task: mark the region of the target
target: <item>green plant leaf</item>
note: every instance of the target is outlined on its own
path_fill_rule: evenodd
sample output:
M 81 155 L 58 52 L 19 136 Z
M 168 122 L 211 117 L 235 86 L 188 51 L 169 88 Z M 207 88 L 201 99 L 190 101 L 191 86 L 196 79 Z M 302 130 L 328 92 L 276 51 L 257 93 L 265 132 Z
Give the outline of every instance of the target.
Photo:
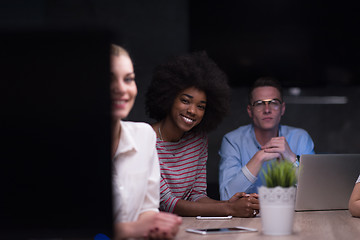
M 267 169 L 262 169 L 263 174 L 266 186 L 270 188 L 277 187 L 275 186 L 288 187 L 295 186 L 296 182 L 297 182 L 296 169 L 291 162 L 285 160 L 283 161 L 274 161 L 267 165 Z

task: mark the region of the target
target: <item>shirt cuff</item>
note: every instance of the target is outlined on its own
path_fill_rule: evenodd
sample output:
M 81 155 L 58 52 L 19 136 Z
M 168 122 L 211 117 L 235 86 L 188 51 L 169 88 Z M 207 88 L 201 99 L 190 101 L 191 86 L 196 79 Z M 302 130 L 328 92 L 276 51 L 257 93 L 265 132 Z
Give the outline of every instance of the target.
M 256 177 L 250 172 L 246 166 L 246 164 L 242 169 L 242 171 L 246 178 L 252 183 L 254 183 L 257 179 L 257 177 Z
M 139 212 L 139 215 L 145 212 L 153 211 L 154 212 L 159 212 L 159 209 L 157 208 L 151 208 L 147 209 L 144 209 Z

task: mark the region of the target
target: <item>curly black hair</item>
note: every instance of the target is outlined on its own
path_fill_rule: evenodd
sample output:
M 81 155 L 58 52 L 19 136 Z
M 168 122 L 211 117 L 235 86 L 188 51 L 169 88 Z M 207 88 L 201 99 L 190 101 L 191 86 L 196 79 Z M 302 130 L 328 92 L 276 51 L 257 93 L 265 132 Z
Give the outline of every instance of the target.
M 205 52 L 197 52 L 176 57 L 163 64 L 155 68 L 152 80 L 146 94 L 146 112 L 150 118 L 160 121 L 164 119 L 170 112 L 176 97 L 180 92 L 188 88 L 193 87 L 205 92 L 207 99 L 206 109 L 202 121 L 190 131 L 197 132 L 201 132 L 206 133 L 216 128 L 228 111 L 230 98 L 230 91 L 227 76 Z

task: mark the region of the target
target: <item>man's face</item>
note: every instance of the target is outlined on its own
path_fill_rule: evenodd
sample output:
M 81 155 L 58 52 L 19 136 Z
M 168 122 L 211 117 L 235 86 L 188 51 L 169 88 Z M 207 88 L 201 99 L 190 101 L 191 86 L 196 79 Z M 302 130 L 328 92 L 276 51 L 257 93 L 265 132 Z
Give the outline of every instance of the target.
M 281 98 L 280 93 L 275 87 L 267 86 L 262 87 L 258 87 L 253 90 L 252 95 L 251 105 L 248 105 L 247 110 L 250 117 L 253 121 L 254 127 L 258 129 L 266 131 L 273 130 L 277 130 L 278 126 L 280 122 L 281 118 L 285 111 L 285 103 L 283 103 Z M 264 100 L 263 104 L 256 104 L 259 106 L 251 106 L 256 102 L 261 101 Z M 276 99 L 278 99 L 273 101 L 273 104 L 265 101 Z

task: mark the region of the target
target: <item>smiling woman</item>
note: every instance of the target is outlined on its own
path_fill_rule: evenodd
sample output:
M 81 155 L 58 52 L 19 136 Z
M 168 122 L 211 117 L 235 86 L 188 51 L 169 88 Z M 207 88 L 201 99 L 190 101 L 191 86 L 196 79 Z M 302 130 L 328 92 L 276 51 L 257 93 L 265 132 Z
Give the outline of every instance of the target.
M 173 106 L 170 113 L 166 116 L 165 120 L 160 122 L 158 128 L 161 140 L 176 141 L 181 138 L 184 132 L 188 132 L 202 121 L 205 112 L 206 104 L 206 96 L 205 92 L 194 87 L 189 87 L 179 93 L 174 100 Z M 166 124 L 168 129 L 172 128 L 172 131 L 165 136 L 161 136 L 161 128 L 165 129 L 164 128 Z
M 175 236 L 182 219 L 172 214 L 158 212 L 159 202 L 159 181 L 160 177 L 158 157 L 155 148 L 155 134 L 148 124 L 123 121 L 128 115 L 132 108 L 137 94 L 137 89 L 135 81 L 135 76 L 132 62 L 126 50 L 116 45 L 111 45 L 111 81 L 110 88 L 112 103 L 112 127 L 113 137 L 112 141 L 113 175 L 113 194 L 115 225 L 115 239 L 139 238 L 162 239 L 170 239 Z
M 175 58 L 164 64 L 157 67 L 146 96 L 146 109 L 149 116 L 158 120 L 152 126 L 157 135 L 157 141 L 156 145 L 159 157 L 161 174 L 160 193 L 160 207 L 161 211 L 173 212 L 182 216 L 226 216 L 230 215 L 242 217 L 253 217 L 259 209 L 257 195 L 246 195 L 242 193 L 235 194 L 231 200 L 222 202 L 208 198 L 206 192 L 207 187 L 206 180 L 206 166 L 208 154 L 208 141 L 206 133 L 215 128 L 226 114 L 229 102 L 229 89 L 226 76 L 210 58 L 204 53 L 194 53 Z

